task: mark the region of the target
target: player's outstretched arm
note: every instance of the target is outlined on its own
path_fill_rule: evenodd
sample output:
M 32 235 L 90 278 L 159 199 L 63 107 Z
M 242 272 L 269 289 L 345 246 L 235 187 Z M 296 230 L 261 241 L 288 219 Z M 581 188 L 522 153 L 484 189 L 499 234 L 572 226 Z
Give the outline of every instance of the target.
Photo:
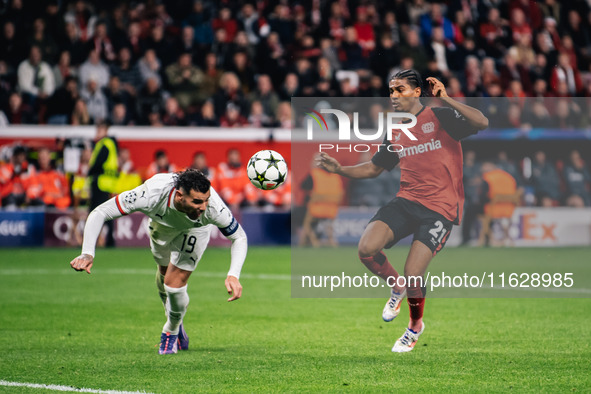
M 231 297 L 227 301 L 233 301 L 239 299 L 242 294 L 242 287 L 239 281 L 240 273 L 246 257 L 248 246 L 247 238 L 246 234 L 241 226 L 238 223 L 236 231 L 226 237 L 233 242 L 230 250 L 231 256 L 231 263 L 225 283 L 226 288 Z
M 376 165 L 371 161 L 358 164 L 354 166 L 342 166 L 336 159 L 323 152 L 317 155 L 315 159 L 317 166 L 331 173 L 334 173 L 351 178 L 359 179 L 368 178 L 375 178 L 385 169 Z
M 105 221 L 114 219 L 122 216 L 123 214 L 119 209 L 115 201 L 116 197 L 114 197 L 100 205 L 91 212 L 87 218 L 84 230 L 83 239 L 82 252 L 80 256 L 71 261 L 70 266 L 77 271 L 85 271 L 90 275 L 90 269 L 93 264 L 93 260 L 95 253 L 96 243 Z
M 459 102 L 448 96 L 444 84 L 433 76 L 426 79 L 428 81 L 434 96 L 439 98 L 449 106 L 457 111 L 467 119 L 469 123 L 479 130 L 483 130 L 487 128 L 489 124 L 488 118 L 477 109 Z

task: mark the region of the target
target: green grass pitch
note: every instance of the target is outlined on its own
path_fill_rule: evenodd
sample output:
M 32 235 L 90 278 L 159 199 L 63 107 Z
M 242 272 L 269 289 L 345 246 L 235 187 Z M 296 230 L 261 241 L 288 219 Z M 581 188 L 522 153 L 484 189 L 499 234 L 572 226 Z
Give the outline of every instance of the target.
M 159 356 L 156 348 L 165 316 L 154 284 L 155 265 L 147 249 L 99 250 L 92 275 L 72 271 L 67 264 L 79 251 L 71 249 L 0 249 L 0 380 L 61 385 L 106 390 L 143 391 L 157 393 L 231 392 L 422 391 L 472 391 L 587 392 L 591 389 L 591 299 L 427 299 L 425 311 L 426 330 L 414 351 L 407 354 L 393 354 L 389 350 L 408 322 L 406 301 L 400 316 L 391 324 L 380 320 L 384 299 L 292 299 L 290 286 L 290 248 L 251 248 L 243 272 L 243 299 L 228 304 L 223 280 L 229 265 L 228 249 L 209 249 L 189 283 L 190 306 L 184 322 L 191 339 L 191 350 L 170 356 Z M 448 249 L 437 258 L 439 265 L 454 261 L 460 254 L 476 260 L 479 255 L 497 253 L 489 249 Z M 47 392 L 46 390 L 0 386 L 0 393 Z M 563 259 L 578 258 L 582 250 L 553 249 Z M 392 261 L 402 260 L 408 249 L 396 248 L 388 253 Z M 534 261 L 537 254 L 549 253 L 547 248 L 528 252 Z

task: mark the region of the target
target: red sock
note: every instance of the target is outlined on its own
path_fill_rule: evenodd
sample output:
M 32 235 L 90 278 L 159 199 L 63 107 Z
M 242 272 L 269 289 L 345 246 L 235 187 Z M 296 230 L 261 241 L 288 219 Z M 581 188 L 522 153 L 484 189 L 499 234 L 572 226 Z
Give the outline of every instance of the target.
M 364 257 L 359 256 L 362 263 L 374 274 L 382 278 L 388 283 L 392 284 L 395 279 L 393 290 L 399 293 L 405 289 L 399 287 L 396 283 L 399 276 L 398 272 L 396 271 L 388 260 L 386 256 L 383 252 L 380 252 L 374 256 Z M 389 276 L 395 278 L 388 281 Z
M 422 319 L 425 302 L 425 300 L 422 289 L 419 287 L 412 286 L 407 288 L 407 301 L 409 306 L 410 312 L 410 319 L 414 321 Z

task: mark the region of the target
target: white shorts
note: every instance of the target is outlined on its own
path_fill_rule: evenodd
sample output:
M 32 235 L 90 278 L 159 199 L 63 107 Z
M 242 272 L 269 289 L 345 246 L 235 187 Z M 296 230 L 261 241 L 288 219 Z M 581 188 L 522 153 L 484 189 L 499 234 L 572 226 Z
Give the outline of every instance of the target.
M 193 271 L 197 266 L 209 242 L 212 225 L 182 230 L 178 230 L 165 226 L 163 226 L 154 221 L 150 221 L 150 243 L 151 251 L 156 262 L 161 266 L 166 266 L 170 263 L 181 269 L 188 271 Z

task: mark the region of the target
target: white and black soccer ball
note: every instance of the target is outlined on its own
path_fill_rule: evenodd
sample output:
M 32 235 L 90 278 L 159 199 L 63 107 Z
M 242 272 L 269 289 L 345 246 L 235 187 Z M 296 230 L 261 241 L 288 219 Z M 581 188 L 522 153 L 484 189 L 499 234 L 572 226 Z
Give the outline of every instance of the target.
M 288 171 L 287 164 L 282 156 L 274 150 L 263 150 L 254 154 L 250 159 L 247 165 L 247 174 L 251 183 L 258 188 L 264 190 L 273 190 L 285 182 Z

